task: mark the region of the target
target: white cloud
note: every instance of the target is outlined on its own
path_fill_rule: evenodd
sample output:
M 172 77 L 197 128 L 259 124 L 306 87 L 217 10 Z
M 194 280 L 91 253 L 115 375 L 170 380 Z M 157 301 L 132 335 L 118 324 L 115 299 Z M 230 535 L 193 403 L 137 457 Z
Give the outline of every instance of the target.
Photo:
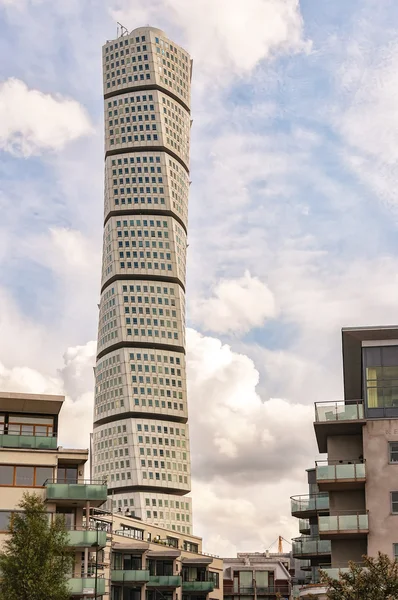
M 296 403 L 294 398 L 289 399 L 290 403 L 285 400 L 272 398 L 260 398 L 256 388 L 259 381 L 259 374 L 252 360 L 245 355 L 233 352 L 228 345 L 224 345 L 217 339 L 203 336 L 192 329 L 187 330 L 187 369 L 188 373 L 192 451 L 194 458 L 194 471 L 196 478 L 208 481 L 215 477 L 231 477 L 236 484 L 259 481 L 265 478 L 269 481 L 279 479 L 281 471 L 287 477 L 296 471 L 304 456 L 309 460 L 310 450 L 314 448 L 314 441 L 311 435 L 313 407 Z M 290 451 L 295 446 L 295 459 L 291 458 Z
M 88 115 L 83 107 L 75 100 L 56 95 L 45 94 L 37 90 L 29 89 L 24 82 L 17 79 L 11 78 L 0 84 L 0 147 L 14 155 L 24 157 L 40 154 L 44 151 L 49 150 L 53 151 L 60 150 L 69 142 L 93 132 Z
M 315 441 L 312 427 L 313 406 L 297 403 L 293 396 L 290 401 L 260 397 L 257 390 L 259 375 L 254 363 L 246 356 L 235 352 L 215 338 L 205 337 L 191 329 L 187 331 L 187 364 L 189 388 L 189 415 L 193 472 L 193 492 L 195 531 L 204 535 L 206 550 L 223 554 L 247 550 L 267 548 L 278 535 L 288 538 L 297 532 L 296 523 L 290 516 L 290 495 L 308 493 L 304 469 L 312 465 L 316 457 Z
M 222 80 L 230 78 L 231 74 L 244 75 L 253 69 L 259 61 L 280 52 L 300 52 L 310 47 L 303 40 L 303 26 L 298 0 L 248 0 L 243 3 L 238 0 L 196 0 L 190 2 L 188 11 L 186 0 L 155 0 L 150 3 L 138 3 L 131 0 L 116 1 L 112 14 L 115 19 L 132 27 L 144 23 L 158 23 L 167 30 L 170 37 L 182 34 L 182 42 L 190 53 L 199 69 L 196 79 L 219 77 L 217 84 Z
M 259 327 L 264 324 L 266 320 L 275 317 L 276 313 L 275 299 L 272 293 L 266 285 L 256 277 L 252 277 L 248 271 L 240 279 L 225 279 L 216 284 L 213 290 L 213 296 L 208 299 L 201 299 L 193 303 L 193 319 L 206 330 L 218 333 L 244 333 L 255 327 Z
M 9 368 L 0 363 L 0 390 L 14 392 L 36 393 L 65 395 L 65 401 L 61 410 L 60 417 L 59 444 L 65 447 L 84 448 L 89 448 L 89 435 L 92 429 L 94 378 L 92 369 L 94 365 L 96 346 L 96 342 L 89 342 L 84 346 L 68 348 L 64 356 L 64 364 L 59 370 L 56 377 L 28 367 L 20 366 Z

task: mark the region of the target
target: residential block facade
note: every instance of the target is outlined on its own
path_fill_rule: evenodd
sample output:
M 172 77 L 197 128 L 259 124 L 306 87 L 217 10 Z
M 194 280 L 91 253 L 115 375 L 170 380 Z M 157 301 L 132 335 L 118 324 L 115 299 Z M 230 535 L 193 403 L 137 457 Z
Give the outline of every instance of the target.
M 295 569 L 294 561 L 291 554 L 277 554 L 255 552 L 251 553 L 238 553 L 236 557 L 228 558 L 223 558 L 224 570 L 224 600 L 254 600 L 258 599 L 267 600 L 273 600 L 280 599 L 287 600 L 291 598 Z
M 223 559 L 203 553 L 201 538 L 152 525 L 121 511 L 109 512 L 101 509 L 107 501 L 107 487 L 104 480 L 85 480 L 85 469 L 88 456 L 88 449 L 64 449 L 58 446 L 58 427 L 59 415 L 64 398 L 60 396 L 0 393 L 0 548 L 9 534 L 9 523 L 14 513 L 20 511 L 19 504 L 25 492 L 34 493 L 44 500 L 49 515 L 63 515 L 68 532 L 68 543 L 75 558 L 73 568 L 68 579 L 70 598 L 100 598 L 104 600 L 223 600 Z
M 292 497 L 292 514 L 300 518 L 300 529 L 302 536 L 294 541 L 293 553 L 307 562 L 311 575 L 309 583 L 315 586 L 319 578 L 319 566 L 334 577 L 347 568 L 348 562 L 362 563 L 363 555 L 376 556 L 379 550 L 392 558 L 398 558 L 398 361 L 398 327 L 368 327 L 364 328 L 344 328 L 342 332 L 343 354 L 344 402 L 316 402 L 314 426 L 319 452 L 327 456 L 325 460 L 316 461 L 315 468 L 308 471 L 310 494 L 306 497 Z M 309 588 L 302 590 L 302 598 L 314 591 Z M 325 590 L 319 590 L 320 598 Z
M 120 508 L 153 524 L 187 534 L 192 532 L 191 500 L 188 496 L 191 485 L 185 354 L 185 286 L 189 177 L 191 59 L 186 51 L 169 39 L 161 29 L 142 27 L 106 43 L 103 48 L 103 73 L 105 128 L 105 187 L 103 257 L 97 352 L 93 444 L 93 477 L 106 477 L 110 495 L 107 508 L 111 510 Z
M 75 554 L 74 567 L 68 580 L 71 598 L 86 597 L 85 589 L 92 597 L 95 591 L 95 583 L 90 570 L 89 555 L 90 549 L 95 545 L 100 548 L 106 546 L 106 533 L 91 531 L 84 515 L 103 504 L 107 497 L 107 488 L 103 481 L 86 481 L 84 472 L 88 456 L 88 449 L 65 449 L 58 447 L 58 417 L 64 398 L 60 396 L 8 393 L 0 392 L 0 549 L 8 534 L 8 527 L 13 514 L 21 510 L 18 506 L 25 492 L 34 493 L 45 501 L 49 515 L 61 515 L 65 518 L 71 551 Z M 99 598 L 105 593 L 105 579 L 99 576 L 96 586 Z

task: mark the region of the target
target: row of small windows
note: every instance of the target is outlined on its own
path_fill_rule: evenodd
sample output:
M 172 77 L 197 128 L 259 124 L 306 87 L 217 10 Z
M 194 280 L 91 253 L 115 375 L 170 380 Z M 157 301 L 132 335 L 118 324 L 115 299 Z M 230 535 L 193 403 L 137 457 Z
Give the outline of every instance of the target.
M 117 49 L 119 49 L 122 56 L 122 52 L 126 51 L 126 47 L 135 44 L 141 44 L 146 41 L 146 36 L 135 36 L 137 37 L 126 38 L 118 42 L 115 42 L 110 45 L 105 47 L 105 53 L 107 54 L 115 51 L 115 56 L 117 59 L 118 55 Z M 168 50 L 176 55 L 180 55 L 185 62 L 188 62 L 188 57 L 184 53 L 168 42 L 158 38 L 159 37 L 155 37 L 155 44 L 159 45 L 166 48 L 167 57 L 171 57 L 173 60 L 173 55 L 169 54 Z M 136 51 L 141 52 L 141 47 L 140 45 L 136 47 Z M 142 49 L 144 52 L 147 48 L 146 45 L 142 45 Z M 129 49 L 133 52 L 135 51 L 134 47 Z M 113 60 L 113 55 L 111 55 L 111 60 Z
M 128 164 L 128 163 L 132 164 L 137 163 L 137 164 L 150 162 L 148 163 L 153 163 L 155 158 L 156 163 L 160 163 L 160 157 L 158 156 L 148 156 L 150 157 L 144 156 L 136 156 L 134 157 L 127 158 L 121 159 L 114 159 L 112 160 L 112 164 L 114 167 L 117 163 L 117 165 Z M 138 172 L 140 172 L 139 169 Z M 142 157 L 142 162 L 141 160 Z M 120 174 L 120 169 L 119 172 Z
M 180 475 L 172 474 L 168 473 L 167 478 L 165 473 L 154 472 L 156 473 L 143 471 L 141 474 L 143 479 L 158 480 L 158 481 L 162 480 L 176 483 L 187 484 L 188 482 L 188 477 Z
M 151 76 L 150 73 L 146 73 L 146 77 L 144 77 L 144 74 L 140 74 L 140 76 L 136 75 L 132 76 L 124 77 L 120 79 L 113 80 L 112 82 L 108 81 L 107 83 L 107 87 L 108 89 L 112 87 L 119 86 L 123 84 L 129 83 L 136 82 L 140 80 L 142 81 L 146 80 L 150 80 Z M 146 68 L 149 68 L 149 65 L 146 65 Z
M 141 135 L 136 134 L 133 136 L 129 135 L 129 136 L 122 135 L 124 136 L 117 138 L 110 138 L 110 145 L 111 145 L 130 142 L 136 142 L 140 141 L 144 142 L 153 141 L 158 141 L 158 135 L 156 134 L 139 134 Z
M 159 518 L 158 516 L 158 512 L 156 511 L 152 511 L 152 515 L 154 519 L 158 518 L 162 520 L 164 519 L 164 515 L 163 511 L 159 511 Z M 185 515 L 181 512 L 181 520 L 189 522 L 190 518 L 189 515 Z M 146 516 L 147 518 L 151 518 L 151 511 L 146 510 Z M 170 519 L 169 513 L 165 513 L 165 519 L 168 520 Z M 180 518 L 180 513 L 176 513 L 176 518 L 179 522 Z M 174 519 L 174 515 L 175 514 L 171 513 L 172 517 L 171 517 L 173 521 Z
M 133 398 L 135 406 L 162 408 L 166 408 L 170 410 L 180 411 L 184 411 L 184 405 L 181 403 L 179 404 L 175 402 L 167 402 L 167 407 L 165 402 L 161 400 L 161 405 L 159 405 L 159 401 L 150 399 L 141 398 L 141 402 L 138 398 Z M 140 390 L 140 394 L 144 395 L 146 390 L 149 396 L 153 390 L 153 396 L 159 395 L 159 390 L 156 388 L 142 388 L 133 387 L 133 393 L 138 394 L 138 389 Z M 160 389 L 160 396 L 164 396 L 171 397 L 171 390 L 166 390 Z M 183 399 L 183 394 L 179 391 L 178 394 L 179 399 Z M 173 390 L 173 398 L 177 398 L 177 393 Z
M 158 499 L 154 498 L 145 498 L 145 506 L 157 506 L 161 508 L 166 507 L 174 508 L 189 511 L 190 507 L 189 503 L 180 501 Z

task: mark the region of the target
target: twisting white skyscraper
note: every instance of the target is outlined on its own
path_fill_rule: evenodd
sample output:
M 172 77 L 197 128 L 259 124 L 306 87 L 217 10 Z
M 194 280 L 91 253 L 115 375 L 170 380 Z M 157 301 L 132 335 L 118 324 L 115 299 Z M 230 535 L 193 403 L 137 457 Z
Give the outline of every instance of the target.
M 191 533 L 191 501 L 186 495 L 190 490 L 190 462 L 185 359 L 185 285 L 189 180 L 190 104 L 191 61 L 187 52 L 166 37 L 160 29 L 142 27 L 106 43 L 103 49 L 103 63 L 105 126 L 105 203 L 102 275 L 97 354 L 93 446 L 93 478 L 107 477 L 113 509 L 128 510 L 144 520 L 182 532 Z

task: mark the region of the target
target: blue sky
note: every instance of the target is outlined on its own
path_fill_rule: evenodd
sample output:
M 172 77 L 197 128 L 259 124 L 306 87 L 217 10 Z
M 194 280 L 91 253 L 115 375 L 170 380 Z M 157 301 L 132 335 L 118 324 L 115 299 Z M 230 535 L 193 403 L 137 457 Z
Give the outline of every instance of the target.
M 396 323 L 398 287 L 397 233 L 398 135 L 398 5 L 394 0 L 304 1 L 287 0 L 135 0 L 0 0 L 0 235 L 0 384 L 3 389 L 57 392 L 67 395 L 62 443 L 87 446 L 92 412 L 93 378 L 102 238 L 103 190 L 103 104 L 101 98 L 101 45 L 116 36 L 116 20 L 130 29 L 148 23 L 162 28 L 193 55 L 191 182 L 188 266 L 188 361 L 195 528 L 204 537 L 207 550 L 227 555 L 239 550 L 264 550 L 279 534 L 289 538 L 298 531 L 289 514 L 289 495 L 306 492 L 304 469 L 312 465 L 316 451 L 312 429 L 313 401 L 340 399 L 342 395 L 340 332 L 342 326 Z

